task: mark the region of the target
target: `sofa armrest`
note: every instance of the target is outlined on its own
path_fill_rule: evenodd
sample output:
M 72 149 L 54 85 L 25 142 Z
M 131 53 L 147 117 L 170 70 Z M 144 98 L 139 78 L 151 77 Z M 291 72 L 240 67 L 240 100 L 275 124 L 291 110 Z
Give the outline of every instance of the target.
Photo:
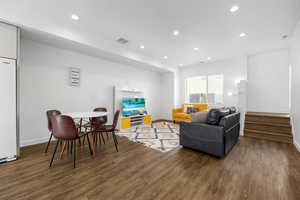
M 172 109 L 172 114 L 174 115 L 176 113 L 182 113 L 183 111 L 183 109 L 181 108 L 174 108 L 176 109 Z
M 233 113 L 235 114 L 231 114 L 226 116 L 222 118 L 219 124 L 219 126 L 225 127 L 224 128 L 225 132 L 227 132 L 231 130 L 233 128 L 240 123 L 240 113 Z
M 197 140 L 208 141 L 218 142 L 222 143 L 224 140 L 224 128 L 220 126 L 208 125 L 208 124 L 193 122 L 180 122 L 180 134 L 184 135 Z

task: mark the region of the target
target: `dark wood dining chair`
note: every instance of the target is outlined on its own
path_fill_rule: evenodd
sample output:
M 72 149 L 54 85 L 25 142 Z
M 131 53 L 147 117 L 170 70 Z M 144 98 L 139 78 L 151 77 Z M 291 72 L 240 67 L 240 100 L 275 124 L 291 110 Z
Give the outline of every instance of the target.
M 114 115 L 113 122 L 113 124 L 111 125 L 105 125 L 97 127 L 94 131 L 96 134 L 108 133 L 106 134 L 110 133 L 112 134 L 116 150 L 118 153 L 118 145 L 117 147 L 118 143 L 117 138 L 115 134 L 115 133 L 117 130 L 117 125 L 120 113 L 120 110 L 117 110 Z
M 93 128 L 93 129 L 97 129 L 97 127 L 100 127 L 106 124 L 108 120 L 107 121 L 107 116 L 102 116 L 104 117 L 98 117 L 92 118 L 91 123 L 92 124 Z M 107 112 L 107 108 L 102 107 L 98 107 L 93 110 L 95 112 Z M 101 137 L 102 139 L 104 144 L 105 144 L 105 140 L 102 134 L 100 134 L 99 137 L 99 142 L 101 145 Z M 90 124 L 90 123 L 88 123 L 84 125 L 85 129 L 86 130 L 91 127 Z M 97 135 L 94 135 L 94 140 L 97 144 L 98 137 L 97 139 Z M 107 135 L 107 141 L 109 138 L 108 133 Z M 85 138 L 84 136 L 83 143 L 84 145 Z
M 96 125 L 103 125 L 107 123 L 107 116 L 103 116 L 101 117 L 97 117 L 92 119 L 92 123 Z M 92 111 L 97 112 L 107 112 L 107 109 L 103 107 L 98 107 L 100 108 L 96 108 Z
M 73 120 L 70 116 L 63 115 L 59 115 L 51 118 L 53 136 L 57 139 L 57 141 L 52 158 L 50 163 L 50 167 L 51 167 L 57 150 L 59 142 L 70 142 L 73 147 L 74 153 L 74 169 L 76 166 L 76 141 L 81 139 L 80 138 L 83 136 L 83 132 L 79 134 L 75 124 Z M 90 142 L 89 137 L 87 137 L 90 151 L 91 155 L 93 154 Z
M 61 115 L 61 112 L 58 110 L 49 110 L 46 112 L 48 124 L 48 129 L 50 133 L 50 137 L 45 150 L 45 153 L 47 153 L 53 134 L 52 133 L 52 129 L 51 118 L 57 116 L 57 115 Z

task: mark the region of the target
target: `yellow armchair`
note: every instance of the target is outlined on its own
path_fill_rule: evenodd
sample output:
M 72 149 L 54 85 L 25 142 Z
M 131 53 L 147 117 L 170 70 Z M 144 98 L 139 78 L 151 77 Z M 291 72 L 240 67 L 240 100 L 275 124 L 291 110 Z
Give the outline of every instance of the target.
M 208 104 L 182 104 L 182 107 L 180 108 L 176 108 L 172 110 L 172 117 L 174 121 L 182 121 L 191 122 L 191 115 L 184 112 L 184 106 L 192 106 L 198 108 L 198 112 L 204 112 L 208 111 Z

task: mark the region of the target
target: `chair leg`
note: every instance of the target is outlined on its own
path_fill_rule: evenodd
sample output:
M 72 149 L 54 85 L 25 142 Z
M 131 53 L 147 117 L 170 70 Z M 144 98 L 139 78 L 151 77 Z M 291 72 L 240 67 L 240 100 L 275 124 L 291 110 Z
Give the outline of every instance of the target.
M 57 140 L 57 141 L 53 155 L 51 160 L 49 168 L 50 167 L 51 167 L 56 153 L 58 146 L 58 145 L 60 141 L 61 140 Z
M 88 141 L 89 151 L 90 149 L 90 154 L 93 155 L 93 153 L 90 142 L 89 137 L 90 136 L 86 135 Z
M 71 147 L 70 152 L 72 156 L 73 148 L 73 142 L 71 140 L 70 144 L 71 142 Z
M 70 145 L 68 140 L 67 142 L 67 154 L 71 153 L 70 152 Z
M 108 142 L 109 138 L 109 134 L 110 133 L 106 132 L 107 140 Z
M 80 137 L 78 140 L 78 144 L 81 146 L 82 145 Z
M 100 146 L 102 144 L 101 139 L 100 133 L 99 135 L 98 133 L 99 145 Z
M 104 144 L 105 144 L 105 140 L 101 131 L 100 134 Z
M 97 147 L 98 141 L 98 136 L 97 138 L 98 133 L 95 132 L 94 139 L 96 145 Z
M 73 141 L 74 145 L 74 168 L 76 168 L 76 140 Z
M 84 146 L 85 142 L 86 135 L 84 135 L 83 138 L 82 146 Z
M 53 134 L 51 133 L 50 137 L 45 150 L 45 153 L 47 153 L 48 149 L 49 146 L 51 141 L 52 137 Z
M 117 141 L 117 139 L 114 132 L 112 132 L 114 142 L 117 153 L 118 152 Z
M 68 141 L 64 141 L 63 143 L 63 147 L 62 147 L 60 155 L 60 159 L 63 159 L 63 155 L 66 148 L 67 144 Z
M 114 133 L 116 139 L 116 143 L 119 144 L 117 138 L 115 134 L 115 132 L 111 132 Z
M 85 135 L 83 137 L 83 147 L 85 143 L 85 140 L 87 132 L 87 127 L 85 127 L 84 133 Z

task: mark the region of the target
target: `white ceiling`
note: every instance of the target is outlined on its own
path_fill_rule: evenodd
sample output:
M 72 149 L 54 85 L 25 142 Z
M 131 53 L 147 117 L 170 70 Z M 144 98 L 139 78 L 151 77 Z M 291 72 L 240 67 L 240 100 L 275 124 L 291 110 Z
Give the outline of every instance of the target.
M 290 35 L 300 16 L 300 0 L 294 0 L 87 0 L 50 0 L 46 1 L 36 0 L 0 0 L 0 17 L 4 20 L 21 26 L 50 34 L 76 42 L 92 49 L 94 51 L 105 52 L 143 63 L 150 67 L 154 66 L 162 68 L 169 68 L 176 67 L 180 64 L 187 65 L 194 64 L 211 57 L 213 61 L 246 54 L 253 54 L 258 52 L 276 48 L 281 48 L 287 46 L 287 40 L 282 40 L 282 35 Z M 129 43 L 125 45 L 118 44 L 114 40 L 120 36 L 128 39 Z M 232 6 L 237 4 L 241 8 L 235 14 L 229 11 Z M 81 18 L 76 22 L 69 17 L 75 12 Z M 172 30 L 180 30 L 180 35 L 176 37 L 172 35 Z M 241 32 L 245 32 L 247 36 L 243 38 L 238 37 Z M 138 48 L 142 43 L 146 49 Z M 198 47 L 199 51 L 194 51 L 193 47 Z M 167 60 L 163 59 L 166 54 Z

